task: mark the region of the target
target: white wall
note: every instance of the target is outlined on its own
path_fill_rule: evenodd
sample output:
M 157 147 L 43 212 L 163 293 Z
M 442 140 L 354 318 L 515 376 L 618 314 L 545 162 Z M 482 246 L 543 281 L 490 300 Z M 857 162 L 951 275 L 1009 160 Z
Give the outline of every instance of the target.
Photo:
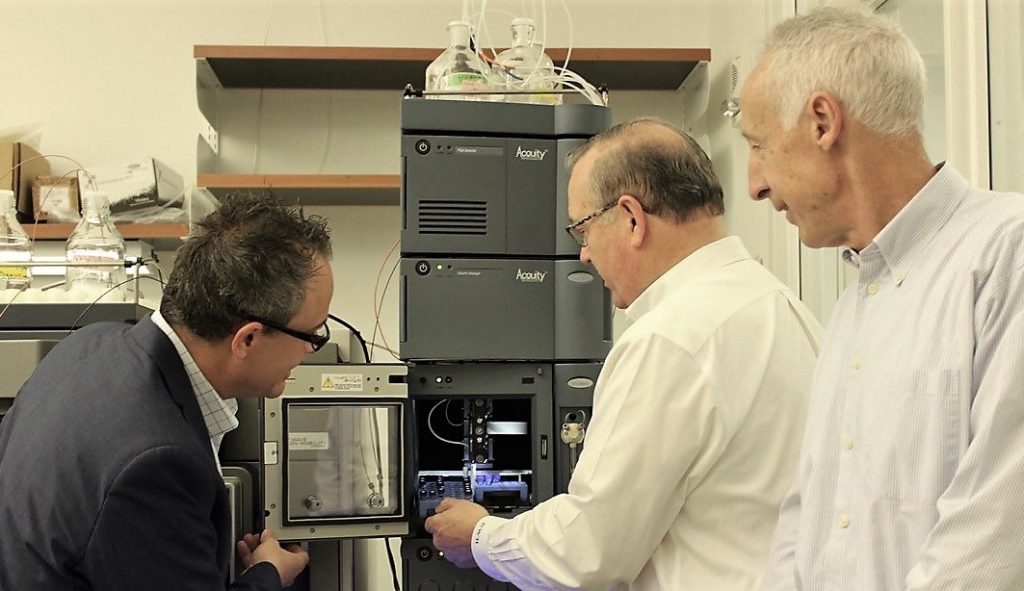
M 87 164 L 148 154 L 161 158 L 188 178 L 195 178 L 194 140 L 196 105 L 192 48 L 194 44 L 279 44 L 379 46 L 441 47 L 446 42 L 445 23 L 461 14 L 461 3 L 454 0 L 377 1 L 369 0 L 135 0 L 131 1 L 41 0 L 0 0 L 0 35 L 8 47 L 22 48 L 8 64 L 4 97 L 0 128 L 37 121 L 43 124 L 42 149 L 72 155 Z M 574 14 L 575 45 L 706 46 L 708 29 L 689 19 L 690 12 L 672 2 L 638 2 L 622 7 L 619 2 L 578 1 L 568 3 Z M 551 1 L 548 8 L 551 46 L 568 44 L 567 23 L 558 3 Z M 490 6 L 518 9 L 520 1 L 491 1 Z M 633 30 L 620 30 L 621 22 L 630 22 Z
M 87 166 L 151 155 L 164 161 L 190 179 L 195 179 L 197 118 L 193 44 L 244 44 L 439 47 L 446 42 L 445 23 L 461 16 L 462 1 L 445 0 L 0 0 L 0 38 L 10 50 L 0 111 L 0 130 L 28 124 L 40 124 L 42 153 L 70 155 Z M 711 47 L 713 60 L 679 92 L 611 93 L 617 120 L 643 114 L 662 116 L 703 137 L 727 194 L 727 220 L 730 230 L 742 237 L 755 256 L 783 277 L 787 265 L 784 235 L 772 227 L 770 208 L 746 198 L 746 147 L 734 124 L 720 115 L 719 104 L 731 94 L 729 64 L 733 56 L 743 56 L 751 64 L 767 25 L 768 12 L 787 0 L 568 0 L 574 31 L 572 42 L 577 47 Z M 382 173 L 397 171 L 398 127 L 371 129 L 351 110 L 377 101 L 381 93 L 305 97 L 301 122 L 268 92 L 261 111 L 263 132 L 284 134 L 260 149 L 259 168 L 264 172 L 302 151 L 313 163 L 306 172 L 327 171 Z M 398 239 L 398 207 L 310 207 L 307 211 L 330 217 L 334 237 L 336 290 L 332 311 L 352 321 L 368 337 L 373 331 L 373 284 L 389 249 Z M 493 45 L 507 44 L 507 11 L 540 10 L 543 1 L 491 0 L 490 32 Z M 569 45 L 569 28 L 561 2 L 547 0 L 547 45 Z M 391 288 L 383 305 L 382 324 L 393 346 L 397 332 L 397 289 Z M 376 551 L 369 553 L 374 576 L 367 590 L 388 589 L 385 562 Z M 72 169 L 71 164 L 53 160 L 55 173 Z M 361 137 L 373 147 L 353 149 Z M 374 359 L 384 361 L 389 357 L 377 351 Z M 240 157 L 240 171 L 251 165 Z M 384 281 L 393 263 L 383 267 Z
M 29 124 L 42 125 L 41 151 L 70 156 L 87 166 L 145 156 L 160 158 L 189 179 L 195 179 L 197 115 L 194 44 L 260 44 L 440 46 L 445 42 L 444 24 L 463 13 L 459 0 L 278 0 L 64 0 L 0 0 L 0 36 L 21 58 L 8 61 L 7 79 L 16 82 L 5 87 L 0 129 Z M 575 46 L 711 47 L 713 57 L 703 86 L 682 92 L 611 92 L 616 120 L 651 113 L 682 124 L 684 102 L 694 113 L 687 114 L 687 126 L 696 133 L 710 135 L 713 160 L 726 188 L 729 225 L 771 269 L 779 271 L 781 251 L 771 254 L 768 208 L 745 199 L 745 148 L 736 129 L 718 114 L 718 105 L 728 94 L 728 62 L 733 55 L 753 56 L 764 30 L 766 0 L 645 0 L 626 3 L 606 0 L 568 0 Z M 336 94 L 326 100 L 296 91 L 283 99 L 267 92 L 258 118 L 263 134 L 284 128 L 301 137 L 301 141 L 265 141 L 258 155 L 240 155 L 239 172 L 258 160 L 258 170 L 266 171 L 298 153 L 315 164 L 308 169 L 348 172 L 395 172 L 397 148 L 397 129 L 386 129 L 378 137 L 357 126 L 369 119 L 352 117 L 353 110 L 374 105 L 382 93 Z M 536 7 L 539 22 L 541 1 L 491 0 L 488 31 L 496 45 L 506 41 L 507 11 Z M 548 0 L 548 45 L 568 45 L 569 29 L 562 3 Z M 367 258 L 367 265 L 354 264 L 357 274 L 369 270 L 386 253 L 361 242 L 354 250 L 336 244 L 339 262 L 352 257 Z M 355 212 L 330 207 L 322 212 L 333 219 L 336 238 L 348 232 Z M 365 221 L 397 241 L 395 214 L 390 212 Z M 359 327 L 371 326 L 373 314 L 368 307 L 345 311 Z M 303 117 L 297 119 L 287 105 L 296 96 L 303 100 Z M 53 159 L 55 172 L 70 170 L 73 164 Z M 339 296 L 350 289 L 351 275 L 338 285 Z M 289 145 L 284 154 L 274 154 L 274 146 Z M 710 105 L 708 117 L 701 117 L 703 105 Z M 238 117 L 255 117 L 254 111 Z

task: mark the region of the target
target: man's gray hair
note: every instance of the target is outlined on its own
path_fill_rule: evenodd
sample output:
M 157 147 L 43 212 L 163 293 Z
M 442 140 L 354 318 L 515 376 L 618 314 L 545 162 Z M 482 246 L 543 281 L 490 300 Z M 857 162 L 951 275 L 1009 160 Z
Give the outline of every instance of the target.
M 895 22 L 873 13 L 861 3 L 852 3 L 847 0 L 819 8 L 781 23 L 770 32 L 765 48 L 768 99 L 777 101 L 779 115 L 784 129 L 792 129 L 813 92 L 823 91 L 833 95 L 843 106 L 850 116 L 871 131 L 886 136 L 922 135 L 926 73 L 923 60 L 911 41 Z

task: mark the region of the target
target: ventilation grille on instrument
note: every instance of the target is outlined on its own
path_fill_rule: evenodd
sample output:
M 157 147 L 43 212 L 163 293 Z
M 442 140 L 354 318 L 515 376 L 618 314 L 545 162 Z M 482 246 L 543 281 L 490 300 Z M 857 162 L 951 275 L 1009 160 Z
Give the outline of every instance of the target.
M 472 235 L 485 235 L 487 231 L 487 203 L 483 201 L 451 201 L 421 200 L 418 205 L 418 222 L 419 234 Z

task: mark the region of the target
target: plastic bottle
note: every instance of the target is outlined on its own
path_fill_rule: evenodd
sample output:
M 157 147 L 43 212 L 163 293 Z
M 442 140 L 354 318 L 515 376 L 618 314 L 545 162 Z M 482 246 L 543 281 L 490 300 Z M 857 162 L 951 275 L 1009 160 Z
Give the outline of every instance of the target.
M 498 55 L 495 61 L 506 70 L 506 86 L 508 90 L 553 90 L 559 87 L 554 80 L 554 65 L 552 61 L 533 40 L 535 29 L 533 20 L 528 18 L 517 18 L 512 21 L 511 25 L 513 40 L 512 46 Z M 507 94 L 505 102 L 518 102 L 548 104 L 553 105 L 562 103 L 562 94 Z
M 126 251 L 124 240 L 110 219 L 109 198 L 104 192 L 89 192 L 82 195 L 82 218 L 68 239 L 66 247 L 66 258 L 68 263 L 81 262 L 111 262 L 111 266 L 87 266 L 77 267 L 69 265 L 66 269 L 66 290 L 80 292 L 85 297 L 94 299 L 117 285 L 104 300 L 124 301 L 127 291 L 125 283 L 126 271 L 123 263 Z
M 29 288 L 31 281 L 31 271 L 29 267 L 18 265 L 9 265 L 6 263 L 26 263 L 30 261 L 32 253 L 31 241 L 17 219 L 14 192 L 10 190 L 0 190 L 0 289 L 22 290 Z M 0 302 L 1 306 L 7 302 Z
M 453 21 L 448 24 L 449 42 L 448 48 L 437 57 L 426 69 L 426 90 L 489 90 L 493 88 L 489 81 L 490 69 L 469 46 L 472 29 L 470 23 L 463 21 Z M 497 99 L 500 95 L 478 95 L 428 95 L 429 98 L 489 101 Z

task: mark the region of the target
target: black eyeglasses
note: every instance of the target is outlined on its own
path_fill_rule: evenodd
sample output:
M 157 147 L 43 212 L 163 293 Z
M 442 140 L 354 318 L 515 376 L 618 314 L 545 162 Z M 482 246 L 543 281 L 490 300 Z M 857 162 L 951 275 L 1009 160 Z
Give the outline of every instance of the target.
M 565 226 L 565 230 L 574 241 L 582 248 L 587 246 L 586 234 L 583 225 L 605 213 L 618 205 L 618 199 L 600 209 L 589 214 L 570 224 Z
M 326 322 L 322 325 L 313 333 L 307 333 L 288 328 L 254 316 L 247 316 L 248 320 L 262 324 L 266 327 L 280 332 L 310 344 L 314 352 L 318 351 L 324 347 L 330 340 L 330 331 Z

